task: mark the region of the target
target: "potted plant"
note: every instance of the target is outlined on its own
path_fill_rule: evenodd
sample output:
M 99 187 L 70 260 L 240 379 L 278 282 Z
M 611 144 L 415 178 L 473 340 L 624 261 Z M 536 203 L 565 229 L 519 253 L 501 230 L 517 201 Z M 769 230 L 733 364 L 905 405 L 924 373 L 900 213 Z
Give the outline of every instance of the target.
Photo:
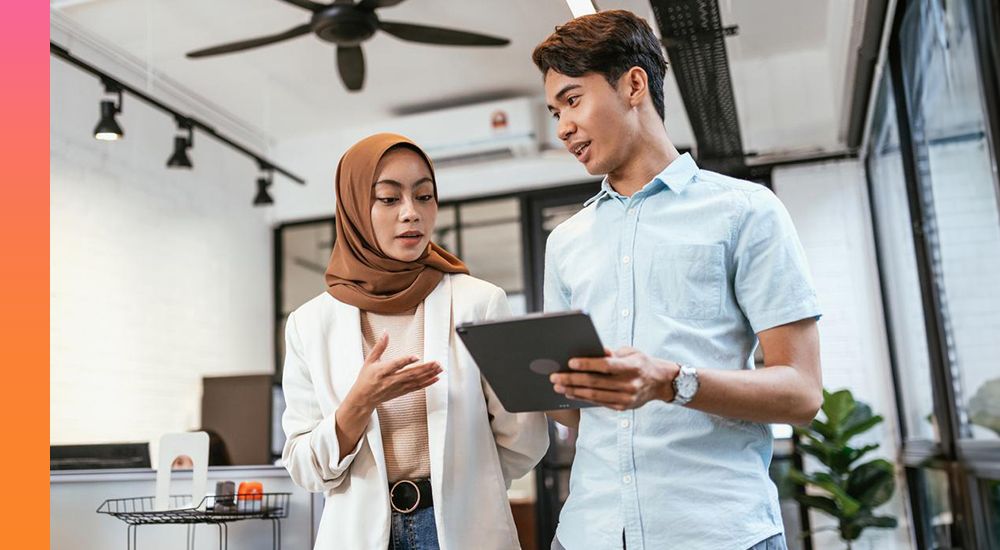
M 813 530 L 837 530 L 849 549 L 866 528 L 895 528 L 897 524 L 895 517 L 875 514 L 874 509 L 889 501 L 895 489 L 894 465 L 882 458 L 859 463 L 861 458 L 878 448 L 878 443 L 855 447 L 850 444 L 853 438 L 868 431 L 884 420 L 881 416 L 873 414 L 869 406 L 856 400 L 848 389 L 831 392 L 824 390 L 824 400 L 821 410 L 824 420 L 815 419 L 806 427 L 795 427 L 795 433 L 799 439 L 798 452 L 814 456 L 823 467 L 810 475 L 793 468 L 788 475 L 793 482 L 803 486 L 818 489 L 820 494 L 797 494 L 796 499 L 804 506 L 819 510 L 835 518 L 839 525 Z

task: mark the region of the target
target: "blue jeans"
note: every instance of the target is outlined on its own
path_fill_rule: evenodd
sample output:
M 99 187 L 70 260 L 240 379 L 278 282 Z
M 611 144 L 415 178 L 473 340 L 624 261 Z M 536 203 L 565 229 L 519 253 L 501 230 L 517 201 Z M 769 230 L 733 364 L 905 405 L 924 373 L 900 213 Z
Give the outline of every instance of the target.
M 407 514 L 403 514 L 393 511 L 391 517 L 390 539 L 389 550 L 438 550 L 439 546 L 436 529 L 433 505 Z
M 786 542 L 784 534 L 778 534 L 756 544 L 749 550 L 787 550 Z

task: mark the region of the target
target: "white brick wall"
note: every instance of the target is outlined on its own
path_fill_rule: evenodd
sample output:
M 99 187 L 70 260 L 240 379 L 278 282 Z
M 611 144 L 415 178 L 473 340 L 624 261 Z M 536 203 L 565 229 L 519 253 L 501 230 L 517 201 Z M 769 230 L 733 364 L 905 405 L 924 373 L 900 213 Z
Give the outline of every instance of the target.
M 73 443 L 156 440 L 162 433 L 199 428 L 201 376 L 273 372 L 273 327 L 271 211 L 251 208 L 257 166 L 249 159 L 196 132 L 191 158 L 196 166 L 192 172 L 168 170 L 164 166 L 173 144 L 174 120 L 127 95 L 120 119 L 127 138 L 119 143 L 96 142 L 90 134 L 97 121 L 102 90 L 97 80 L 54 58 L 51 64 L 51 181 L 51 364 L 51 443 Z
M 789 210 L 806 253 L 824 314 L 819 324 L 824 385 L 828 389 L 850 388 L 857 399 L 864 401 L 887 419 L 863 438 L 865 443 L 880 443 L 883 447 L 869 457 L 881 456 L 895 463 L 899 448 L 895 402 L 874 249 L 873 235 L 863 168 L 857 160 L 776 168 L 772 174 L 774 191 Z M 853 547 L 862 550 L 897 550 L 911 548 L 902 473 L 900 468 L 895 497 L 879 511 L 897 516 L 900 524 L 896 531 L 870 529 Z M 816 549 L 843 547 L 835 533 L 823 532 L 813 538 Z M 813 528 L 834 523 L 826 514 L 812 512 L 810 518 Z

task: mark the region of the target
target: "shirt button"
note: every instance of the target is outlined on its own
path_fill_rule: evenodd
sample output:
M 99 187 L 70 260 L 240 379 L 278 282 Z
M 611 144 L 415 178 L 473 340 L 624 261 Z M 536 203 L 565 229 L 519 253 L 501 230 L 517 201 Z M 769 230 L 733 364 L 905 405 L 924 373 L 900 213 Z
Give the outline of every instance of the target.
M 625 308 L 626 309 L 623 309 L 621 313 L 623 317 L 628 317 L 630 313 L 629 309 Z
M 620 421 L 620 426 L 623 428 L 627 428 L 630 426 L 630 422 L 628 419 L 624 419 Z
M 626 474 L 627 475 L 624 475 L 622 479 L 623 483 L 628 484 L 630 484 L 632 480 L 632 478 L 630 475 Z
M 629 264 L 630 262 L 630 257 L 628 256 L 624 256 L 622 260 L 623 263 L 625 264 Z
M 630 216 L 635 214 L 635 208 L 633 207 L 627 209 L 627 215 L 631 215 Z

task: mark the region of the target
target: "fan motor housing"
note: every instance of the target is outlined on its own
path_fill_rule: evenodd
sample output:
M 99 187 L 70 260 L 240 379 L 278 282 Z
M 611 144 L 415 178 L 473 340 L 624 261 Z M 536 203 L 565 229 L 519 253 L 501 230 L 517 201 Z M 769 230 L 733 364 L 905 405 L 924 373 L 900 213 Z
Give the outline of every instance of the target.
M 353 46 L 361 43 L 374 35 L 378 28 L 378 18 L 373 12 L 358 9 L 350 5 L 334 5 L 326 9 L 316 13 L 313 17 L 311 24 L 314 33 L 322 40 L 344 46 Z

